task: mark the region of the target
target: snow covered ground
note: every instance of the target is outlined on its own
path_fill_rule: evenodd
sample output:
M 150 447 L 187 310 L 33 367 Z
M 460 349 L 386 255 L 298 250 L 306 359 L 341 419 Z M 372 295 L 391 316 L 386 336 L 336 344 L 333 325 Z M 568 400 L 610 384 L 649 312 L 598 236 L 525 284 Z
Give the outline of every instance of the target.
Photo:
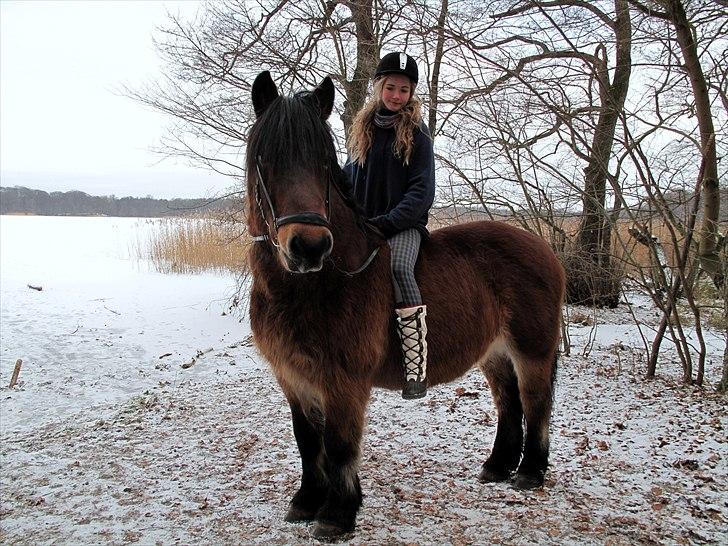
M 246 319 L 225 313 L 235 283 L 232 278 L 213 275 L 161 275 L 130 257 L 130 245 L 147 237 L 150 221 L 129 219 L 0 217 L 0 542 L 18 544 L 311 544 L 310 526 L 286 524 L 281 520 L 297 483 L 300 468 L 284 399 L 251 344 Z M 545 489 L 527 494 L 504 485 L 481 485 L 475 478 L 494 438 L 496 417 L 486 383 L 476 371 L 450 385 L 435 388 L 423 402 L 404 402 L 397 393 L 376 390 L 371 402 L 360 473 L 365 500 L 351 544 L 685 544 L 728 544 L 728 417 L 725 397 L 679 384 L 679 365 L 666 359 L 660 363 L 661 378 L 648 383 L 642 379 L 641 341 L 624 306 L 598 313 L 596 326 L 571 326 L 572 355 L 561 360 L 552 430 L 552 459 Z M 717 379 L 723 348 L 721 333 L 711 331 L 708 377 Z M 648 325 L 656 320 L 650 305 L 636 294 L 630 297 L 641 320 Z M 19 387 L 5 388 L 17 358 L 23 359 Z M 571 309 L 572 313 L 591 315 L 590 309 Z M 43 291 L 30 290 L 28 284 L 43 286 Z M 182 367 L 203 351 L 191 367 Z
M 164 381 L 182 380 L 180 364 L 191 361 L 198 351 L 220 350 L 245 338 L 250 332 L 235 316 L 222 316 L 234 287 L 233 279 L 214 275 L 166 275 L 154 272 L 149 264 L 134 259 L 133 247 L 146 241 L 155 220 L 119 218 L 28 217 L 1 216 L 0 221 L 0 335 L 2 339 L 0 354 L 0 383 L 6 386 L 17 358 L 23 359 L 20 378 L 23 383 L 21 390 L 3 392 L 0 419 L 0 431 L 7 432 L 67 417 L 79 410 L 122 401 Z M 194 366 L 184 371 L 185 378 L 209 375 L 211 370 Z M 42 287 L 42 291 L 30 290 L 27 284 Z M 224 373 L 235 369 L 225 362 Z

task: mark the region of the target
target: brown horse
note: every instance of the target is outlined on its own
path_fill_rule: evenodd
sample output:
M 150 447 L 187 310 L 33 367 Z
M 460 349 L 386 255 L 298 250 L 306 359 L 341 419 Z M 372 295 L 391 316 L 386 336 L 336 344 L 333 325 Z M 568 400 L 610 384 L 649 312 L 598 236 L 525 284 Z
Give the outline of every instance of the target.
M 360 448 L 367 404 L 373 387 L 400 389 L 403 381 L 402 356 L 393 318 L 393 294 L 388 245 L 363 221 L 338 162 L 328 119 L 334 103 L 334 86 L 328 77 L 314 91 L 281 97 L 268 72 L 261 73 L 253 83 L 252 99 L 257 118 L 247 144 L 248 228 L 257 241 L 249 256 L 253 279 L 250 301 L 251 325 L 258 348 L 268 361 L 290 405 L 294 433 L 302 461 L 301 486 L 291 500 L 286 521 L 316 521 L 314 536 L 328 539 L 352 531 L 362 498 L 358 475 Z M 434 385 L 453 381 L 477 365 L 485 374 L 498 410 L 498 423 L 494 445 L 478 478 L 485 483 L 513 478 L 516 488 L 541 487 L 548 462 L 549 428 L 564 287 L 564 271 L 548 245 L 532 234 L 499 222 L 475 222 L 436 230 L 422 244 L 416 272 L 423 300 L 428 305 L 429 343 L 428 383 Z

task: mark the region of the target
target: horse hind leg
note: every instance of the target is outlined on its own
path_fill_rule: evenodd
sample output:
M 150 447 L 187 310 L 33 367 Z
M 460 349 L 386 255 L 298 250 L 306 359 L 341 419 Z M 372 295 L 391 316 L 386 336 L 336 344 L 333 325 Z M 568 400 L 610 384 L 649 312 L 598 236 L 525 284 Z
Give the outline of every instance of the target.
M 542 486 L 548 465 L 549 451 L 549 432 L 552 404 L 553 387 L 555 376 L 556 357 L 555 353 L 543 359 L 530 358 L 521 356 L 514 358 L 516 375 L 518 379 L 521 403 L 526 425 L 525 441 L 523 451 L 523 457 L 516 473 L 514 487 L 521 489 L 534 489 Z
M 285 519 L 288 522 L 312 521 L 319 509 L 325 503 L 328 487 L 328 481 L 325 474 L 325 454 L 323 443 L 324 416 L 318 406 L 310 406 L 305 409 L 297 400 L 289 400 L 291 411 L 294 434 L 302 461 L 302 474 L 300 487 L 291 500 Z
M 481 367 L 489 385 L 496 407 L 498 417 L 496 435 L 490 455 L 484 464 L 478 479 L 483 483 L 506 481 L 516 469 L 520 460 L 523 442 L 523 415 L 517 379 L 511 359 L 505 353 L 489 358 Z

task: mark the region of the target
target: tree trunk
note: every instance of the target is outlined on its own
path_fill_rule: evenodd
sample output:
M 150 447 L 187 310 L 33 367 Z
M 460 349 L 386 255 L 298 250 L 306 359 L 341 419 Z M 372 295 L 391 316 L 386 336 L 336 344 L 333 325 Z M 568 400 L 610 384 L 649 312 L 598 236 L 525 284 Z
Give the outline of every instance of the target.
M 728 274 L 728 247 L 724 246 L 722 253 L 722 272 L 724 281 L 722 287 L 723 303 L 724 321 L 728 324 L 728 282 L 725 282 L 725 278 Z M 725 345 L 723 359 L 723 364 L 722 377 L 718 387 L 719 392 L 728 393 L 728 327 L 725 332 Z
M 600 271 L 611 272 L 610 255 L 610 241 L 605 204 L 606 196 L 606 187 L 616 126 L 623 108 L 628 89 L 631 72 L 631 47 L 632 29 L 629 8 L 627 0 L 615 0 L 616 67 L 613 80 L 610 84 L 606 49 L 602 46 L 598 47 L 597 57 L 601 52 L 600 65 L 597 69 L 597 79 L 599 84 L 601 107 L 591 146 L 591 152 L 588 164 L 585 169 L 585 181 L 583 197 L 583 210 L 576 245 L 577 254 L 598 263 Z M 619 298 L 618 294 L 599 294 L 594 293 L 591 298 L 594 303 L 604 302 L 608 304 L 614 297 Z M 600 284 L 595 283 L 595 292 Z M 611 282 L 604 286 L 612 286 Z
M 357 41 L 357 57 L 355 69 L 351 80 L 344 83 L 347 98 L 344 104 L 344 110 L 342 117 L 346 134 L 348 135 L 355 115 L 365 104 L 369 81 L 375 71 L 379 58 L 379 43 L 374 33 L 373 0 L 355 0 L 344 3 L 351 11 L 355 25 Z
M 616 126 L 628 91 L 631 71 L 631 39 L 632 33 L 629 7 L 626 0 L 615 0 L 616 18 L 615 24 L 616 42 L 616 65 L 613 83 L 609 82 L 608 67 L 605 50 L 603 48 L 603 64 L 598 70 L 598 78 L 600 90 L 601 107 L 592 143 L 590 159 L 585 171 L 585 189 L 583 197 L 583 214 L 577 240 L 578 250 L 593 256 L 598 260 L 608 259 L 610 242 L 604 235 L 606 221 L 605 198 L 609 165 Z
M 430 98 L 428 126 L 431 134 L 434 140 L 436 130 L 437 116 L 437 112 L 439 104 L 439 78 L 444 48 L 445 32 L 445 25 L 448 14 L 448 0 L 442 0 L 441 7 L 441 11 L 438 20 L 436 50 L 432 70 L 432 74 L 429 92 Z
M 705 165 L 702 182 L 703 216 L 699 238 L 699 254 L 702 268 L 712 276 L 717 286 L 721 286 L 723 281 L 717 247 L 718 233 L 718 223 L 720 203 L 715 135 L 707 85 L 698 54 L 696 39 L 691 29 L 683 4 L 681 0 L 662 0 L 671 23 L 675 28 L 677 40 L 684 59 L 684 67 L 689 77 L 695 101 L 695 111 L 698 122 Z

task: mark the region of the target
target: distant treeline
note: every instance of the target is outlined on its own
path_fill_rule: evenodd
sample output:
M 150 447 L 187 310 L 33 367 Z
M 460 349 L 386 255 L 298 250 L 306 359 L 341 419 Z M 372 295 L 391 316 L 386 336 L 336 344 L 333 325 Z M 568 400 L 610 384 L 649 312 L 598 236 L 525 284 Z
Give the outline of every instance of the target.
M 136 197 L 93 196 L 80 191 L 56 192 L 48 192 L 15 186 L 17 187 L 0 187 L 0 214 L 27 214 L 57 216 L 88 216 L 97 215 L 123 217 L 146 217 L 179 216 L 232 208 L 239 205 L 239 201 L 233 198 L 227 198 L 211 202 L 211 199 L 155 199 L 151 197 L 140 198 Z

